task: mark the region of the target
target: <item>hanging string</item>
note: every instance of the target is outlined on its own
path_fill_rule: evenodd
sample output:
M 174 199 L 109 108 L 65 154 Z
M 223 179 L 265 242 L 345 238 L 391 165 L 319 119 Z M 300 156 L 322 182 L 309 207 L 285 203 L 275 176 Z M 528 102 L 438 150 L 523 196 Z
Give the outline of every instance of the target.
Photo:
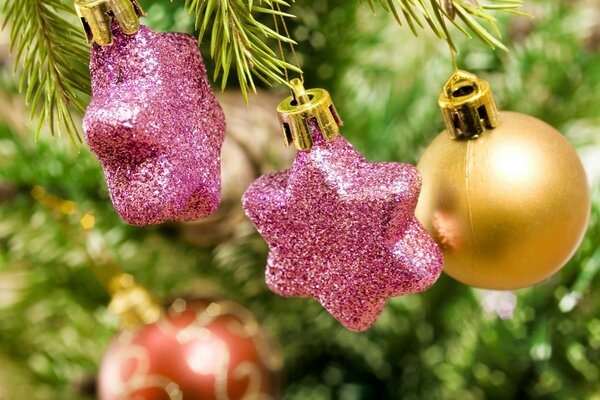
M 271 2 L 271 7 L 273 11 L 273 16 L 275 29 L 278 35 L 281 36 L 277 15 L 279 15 L 286 37 L 290 38 L 290 34 L 283 15 L 279 4 L 275 2 Z M 299 59 L 293 43 L 289 43 L 290 48 L 294 62 L 296 67 L 301 71 Z M 278 36 L 277 40 L 281 59 L 285 62 L 286 58 L 282 41 Z M 284 66 L 284 71 L 286 82 L 290 82 L 288 69 Z M 300 81 L 304 84 L 304 77 L 302 72 L 300 72 Z
M 442 8 L 446 13 L 448 18 L 454 20 L 456 12 L 453 5 L 452 0 L 446 0 L 441 3 Z M 449 37 L 448 38 L 447 43 L 450 53 L 454 69 L 454 73 L 458 73 L 458 66 L 453 47 L 451 43 L 452 43 Z M 446 20 L 443 16 L 441 23 L 443 24 L 445 32 L 449 32 L 446 24 Z
M 454 73 L 457 73 L 459 69 L 454 51 L 450 45 L 448 45 L 451 56 L 452 61 L 454 69 Z

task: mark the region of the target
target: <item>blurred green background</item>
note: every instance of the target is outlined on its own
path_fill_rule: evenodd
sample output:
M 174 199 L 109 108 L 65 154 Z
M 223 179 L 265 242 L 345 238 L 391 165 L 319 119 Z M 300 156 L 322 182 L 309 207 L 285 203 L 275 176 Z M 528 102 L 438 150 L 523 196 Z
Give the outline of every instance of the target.
M 250 309 L 281 344 L 285 359 L 286 399 L 600 399 L 600 296 L 594 289 L 599 280 L 600 249 L 600 4 L 594 0 L 525 0 L 525 10 L 535 18 L 501 16 L 500 26 L 511 53 L 496 52 L 456 32 L 459 65 L 490 81 L 500 108 L 534 115 L 557 127 L 577 148 L 587 168 L 595 199 L 588 235 L 570 263 L 552 278 L 534 287 L 512 293 L 474 290 L 444 276 L 425 294 L 391 299 L 377 325 L 362 334 L 346 331 L 313 300 L 280 298 L 267 290 L 263 278 L 267 247 L 239 212 L 239 195 L 258 173 L 285 166 L 294 153 L 284 149 L 278 134 L 274 106 L 285 92 L 260 92 L 246 108 L 233 86 L 221 97 L 236 144 L 259 131 L 264 137 L 262 148 L 253 152 L 241 145 L 237 151 L 246 156 L 248 164 L 224 161 L 224 189 L 229 196 L 218 216 L 208 222 L 191 225 L 168 224 L 146 228 L 127 227 L 117 216 L 110 203 L 99 164 L 84 146 L 78 154 L 66 139 L 53 139 L 43 131 L 38 144 L 13 72 L 6 30 L 0 34 L 0 399 L 93 399 L 93 378 L 106 345 L 117 329 L 117 321 L 107 310 L 108 296 L 90 271 L 89 264 L 110 257 L 160 297 L 218 295 L 236 300 Z M 291 26 L 306 75 L 307 86 L 328 88 L 345 123 L 343 134 L 371 161 L 399 161 L 415 163 L 428 142 L 444 127 L 435 101 L 452 68 L 447 45 L 424 31 L 418 39 L 382 11 L 375 14 L 354 0 L 305 0 L 296 2 L 291 12 L 299 17 Z M 96 215 L 96 229 L 90 239 L 99 250 L 92 261 L 81 238 L 78 215 L 61 216 L 36 201 L 30 192 L 37 184 L 51 194 L 75 201 L 81 210 Z M 192 20 L 183 9 L 183 1 L 146 1 L 141 1 L 150 15 L 144 21 L 155 29 L 193 32 Z M 260 112 L 266 117 L 256 121 L 250 115 Z

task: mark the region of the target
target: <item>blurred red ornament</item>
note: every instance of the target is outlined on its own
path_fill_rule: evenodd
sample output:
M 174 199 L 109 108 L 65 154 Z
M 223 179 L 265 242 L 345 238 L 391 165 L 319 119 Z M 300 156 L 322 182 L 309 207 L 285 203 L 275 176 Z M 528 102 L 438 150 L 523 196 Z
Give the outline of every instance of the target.
M 121 332 L 110 345 L 103 359 L 99 375 L 98 392 L 100 400 L 150 399 L 181 400 L 219 400 L 254 399 L 265 400 L 278 398 L 278 374 L 283 363 L 280 354 L 251 313 L 234 302 L 201 300 L 187 301 L 177 299 L 158 322 L 144 326 L 134 332 Z

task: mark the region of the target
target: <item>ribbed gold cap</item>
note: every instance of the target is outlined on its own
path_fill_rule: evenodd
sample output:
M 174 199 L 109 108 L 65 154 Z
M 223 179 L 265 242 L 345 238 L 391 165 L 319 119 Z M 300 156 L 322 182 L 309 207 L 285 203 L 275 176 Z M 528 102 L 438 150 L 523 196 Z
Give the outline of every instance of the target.
M 137 0 L 75 0 L 75 8 L 81 20 L 82 26 L 88 41 L 94 40 L 100 45 L 104 46 L 111 45 L 113 42 L 111 30 L 112 18 L 116 20 L 122 28 L 123 32 L 130 35 L 136 33 L 140 26 L 139 17 L 146 15 Z
M 331 98 L 328 92 L 323 89 L 313 89 L 305 90 L 302 82 L 298 79 L 293 79 L 290 83 L 292 87 L 292 95 L 281 102 L 277 108 L 278 115 L 284 137 L 287 147 L 293 143 L 298 150 L 309 150 L 312 146 L 312 140 L 310 134 L 309 121 L 313 121 L 318 127 L 324 138 L 328 140 L 334 139 L 339 133 L 339 128 L 342 124 Z
M 498 126 L 500 122 L 497 108 L 489 84 L 475 75 L 458 69 L 445 84 L 438 100 L 447 130 L 453 139 L 475 139 L 486 130 L 492 129 Z

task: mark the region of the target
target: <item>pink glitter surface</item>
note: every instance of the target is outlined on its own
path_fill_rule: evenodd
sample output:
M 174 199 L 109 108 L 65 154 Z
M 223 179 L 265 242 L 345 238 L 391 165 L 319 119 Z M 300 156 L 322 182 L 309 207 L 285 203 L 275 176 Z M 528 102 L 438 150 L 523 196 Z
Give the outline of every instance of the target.
M 270 247 L 266 276 L 267 285 L 275 292 L 284 296 L 314 297 L 337 319 L 350 330 L 359 331 L 369 328 L 382 312 L 388 297 L 420 292 L 431 286 L 440 275 L 443 263 L 441 252 L 414 216 L 421 183 L 418 171 L 412 166 L 400 163 L 370 163 L 341 136 L 326 142 L 314 127 L 312 133 L 314 145 L 310 151 L 298 153 L 291 169 L 263 176 L 253 183 L 243 197 L 244 209 Z
M 127 36 L 114 24 L 114 45 L 105 47 L 94 45 L 91 51 L 90 66 L 93 96 L 85 115 L 83 125 L 86 140 L 90 148 L 97 156 L 103 168 L 111 199 L 115 208 L 125 222 L 135 225 L 155 224 L 170 220 L 190 221 L 203 218 L 214 212 L 220 204 L 220 150 L 224 138 L 225 124 L 223 113 L 208 82 L 205 68 L 194 37 L 178 33 L 156 33 L 143 25 L 135 35 Z

